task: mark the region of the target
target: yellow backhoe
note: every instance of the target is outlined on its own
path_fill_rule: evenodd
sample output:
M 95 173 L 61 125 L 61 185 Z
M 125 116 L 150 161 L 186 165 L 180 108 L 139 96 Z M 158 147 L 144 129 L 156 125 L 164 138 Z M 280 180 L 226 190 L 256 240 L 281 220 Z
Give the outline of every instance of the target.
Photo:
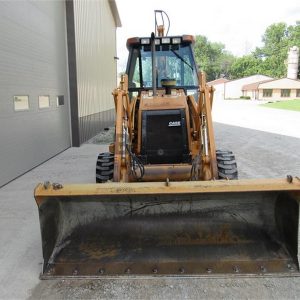
M 193 53 L 194 37 L 189 35 L 177 36 L 164 36 L 164 27 L 158 26 L 157 32 L 149 37 L 127 39 L 129 56 L 126 74 L 122 76 L 120 86 L 113 92 L 116 114 L 114 143 L 109 146 L 109 152 L 99 154 L 96 166 L 96 184 L 67 185 L 44 183 L 35 188 L 35 198 L 39 209 L 44 263 L 41 278 L 127 275 L 203 275 L 240 274 L 255 275 L 270 274 L 299 275 L 299 216 L 300 178 L 238 180 L 237 164 L 233 152 L 226 150 L 216 150 L 212 120 L 213 88 L 206 85 L 205 74 L 198 72 Z

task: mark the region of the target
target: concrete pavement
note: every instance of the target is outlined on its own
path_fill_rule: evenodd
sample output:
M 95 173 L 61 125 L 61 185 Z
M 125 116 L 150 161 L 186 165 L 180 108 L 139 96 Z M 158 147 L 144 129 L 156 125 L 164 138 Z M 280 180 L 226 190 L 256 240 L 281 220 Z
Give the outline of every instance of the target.
M 213 118 L 215 122 L 247 128 L 294 137 L 300 138 L 300 113 L 297 111 L 284 110 L 264 107 L 259 104 L 266 103 L 262 101 L 240 100 L 216 100 L 213 106 Z
M 94 182 L 95 160 L 98 152 L 103 151 L 107 147 L 96 145 L 87 145 L 80 148 L 71 148 L 22 176 L 0 189 L 0 294 L 0 299 L 25 299 L 31 295 L 30 290 L 39 283 L 38 275 L 41 270 L 42 257 L 40 232 L 37 207 L 34 201 L 33 196 L 34 187 L 40 182 L 47 180 L 52 182 L 79 183 L 89 183 Z

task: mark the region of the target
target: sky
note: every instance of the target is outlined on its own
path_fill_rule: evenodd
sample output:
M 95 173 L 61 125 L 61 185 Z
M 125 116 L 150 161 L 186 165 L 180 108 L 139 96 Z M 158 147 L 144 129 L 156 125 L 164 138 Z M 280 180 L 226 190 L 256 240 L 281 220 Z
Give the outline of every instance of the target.
M 118 65 L 118 72 L 125 71 L 128 52 L 126 48 L 126 42 L 127 38 L 137 36 L 149 36 L 154 29 L 154 10 L 164 10 L 169 16 L 171 25 L 170 30 L 168 35 L 180 35 L 184 34 L 201 35 L 205 35 L 210 41 L 223 43 L 228 51 L 235 55 L 240 56 L 248 54 L 257 47 L 261 45 L 261 39 L 267 27 L 273 23 L 284 22 L 290 25 L 294 25 L 300 18 L 300 0 L 283 0 L 279 1 L 273 0 L 222 0 L 123 0 L 116 0 L 119 13 L 121 19 L 122 27 L 117 29 L 117 54 L 119 58 Z

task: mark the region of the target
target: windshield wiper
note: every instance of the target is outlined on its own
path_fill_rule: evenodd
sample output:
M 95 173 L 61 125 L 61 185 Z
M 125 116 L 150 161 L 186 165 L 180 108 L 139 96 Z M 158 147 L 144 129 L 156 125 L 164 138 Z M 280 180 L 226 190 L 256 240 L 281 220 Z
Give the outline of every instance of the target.
M 177 58 L 178 58 L 188 66 L 192 69 L 192 72 L 194 70 L 192 66 L 193 65 L 191 65 L 183 58 L 178 54 L 175 50 L 171 49 L 171 52 L 174 53 Z

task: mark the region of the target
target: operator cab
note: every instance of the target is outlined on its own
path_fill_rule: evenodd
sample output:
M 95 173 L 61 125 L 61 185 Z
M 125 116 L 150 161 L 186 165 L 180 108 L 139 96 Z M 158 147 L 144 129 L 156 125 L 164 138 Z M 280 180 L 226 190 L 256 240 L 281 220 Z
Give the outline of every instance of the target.
M 155 37 L 155 68 L 156 88 L 165 90 L 167 94 L 171 93 L 171 89 L 183 89 L 186 95 L 194 95 L 197 100 L 198 87 L 197 66 L 195 62 L 192 46 L 194 43 L 194 37 L 190 35 L 182 35 L 184 36 L 164 37 Z M 150 90 L 153 88 L 152 79 L 152 61 L 151 38 L 136 38 L 127 39 L 127 48 L 129 52 L 127 67 L 129 93 L 135 95 L 140 95 L 141 91 Z

